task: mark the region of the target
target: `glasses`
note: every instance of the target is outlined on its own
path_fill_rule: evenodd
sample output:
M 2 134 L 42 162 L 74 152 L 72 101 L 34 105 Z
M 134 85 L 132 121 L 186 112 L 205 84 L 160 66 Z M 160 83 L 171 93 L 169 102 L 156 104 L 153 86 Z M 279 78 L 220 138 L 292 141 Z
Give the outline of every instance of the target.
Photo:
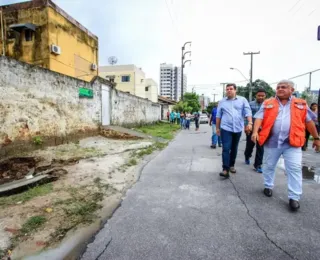
M 282 89 L 286 89 L 289 87 L 285 85 L 279 85 L 281 86 L 277 86 L 276 90 L 277 88 L 277 90 Z

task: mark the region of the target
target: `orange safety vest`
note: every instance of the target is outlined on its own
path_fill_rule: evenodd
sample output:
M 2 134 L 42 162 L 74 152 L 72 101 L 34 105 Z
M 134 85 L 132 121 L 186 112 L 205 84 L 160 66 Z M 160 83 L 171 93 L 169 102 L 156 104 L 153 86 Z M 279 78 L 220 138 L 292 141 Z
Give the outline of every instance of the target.
M 291 118 L 289 138 L 289 144 L 294 147 L 302 147 L 305 142 L 305 133 L 306 127 L 305 122 L 307 114 L 307 104 L 305 100 L 300 99 L 292 97 L 290 110 Z M 279 101 L 275 98 L 270 98 L 264 102 L 264 117 L 262 123 L 261 130 L 259 133 L 259 143 L 261 146 L 265 143 L 269 136 L 272 128 L 277 117 L 279 109 Z

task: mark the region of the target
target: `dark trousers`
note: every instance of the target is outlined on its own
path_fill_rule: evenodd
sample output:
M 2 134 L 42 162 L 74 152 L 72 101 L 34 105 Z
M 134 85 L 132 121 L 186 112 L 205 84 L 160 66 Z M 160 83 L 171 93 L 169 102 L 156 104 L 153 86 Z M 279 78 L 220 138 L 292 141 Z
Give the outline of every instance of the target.
M 244 154 L 245 155 L 245 159 L 248 160 L 252 157 L 253 150 L 255 146 L 255 144 L 251 139 L 252 133 L 250 133 L 246 138 L 246 146 Z M 255 157 L 254 166 L 256 168 L 261 166 L 263 161 L 263 158 L 264 150 L 262 145 L 261 147 L 257 141 L 256 146 L 256 153 Z
M 238 150 L 238 146 L 242 132 L 236 133 L 230 132 L 223 129 L 221 129 L 222 150 L 222 158 L 223 170 L 229 171 L 230 167 L 234 167 L 236 160 Z
M 195 119 L 195 126 L 197 130 L 199 127 L 199 119 Z

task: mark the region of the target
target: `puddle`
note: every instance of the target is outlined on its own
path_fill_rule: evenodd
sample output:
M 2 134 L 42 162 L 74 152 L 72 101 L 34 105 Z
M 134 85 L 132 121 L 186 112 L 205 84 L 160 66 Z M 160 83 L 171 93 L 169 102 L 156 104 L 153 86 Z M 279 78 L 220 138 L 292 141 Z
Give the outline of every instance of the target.
M 303 166 L 302 168 L 303 180 L 314 181 L 319 184 L 320 184 L 320 168 L 309 167 L 307 166 Z

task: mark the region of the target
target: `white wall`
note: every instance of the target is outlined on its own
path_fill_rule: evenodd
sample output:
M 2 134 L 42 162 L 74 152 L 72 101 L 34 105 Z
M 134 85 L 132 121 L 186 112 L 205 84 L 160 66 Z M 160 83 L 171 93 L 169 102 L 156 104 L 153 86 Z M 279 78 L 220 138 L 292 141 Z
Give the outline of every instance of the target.
M 92 84 L 54 72 L 4 57 L 0 57 L 0 147 L 15 141 L 31 140 L 32 136 L 39 135 L 44 137 L 49 136 L 65 136 L 74 133 L 96 131 L 101 121 L 101 93 L 99 83 Z M 94 93 L 94 99 L 83 98 L 79 98 L 79 87 L 92 89 Z
M 150 123 L 160 120 L 160 115 L 161 113 L 159 104 L 151 102 L 151 101 L 113 89 L 111 93 L 112 110 L 111 111 L 111 123 L 114 125 L 121 125 L 125 126 L 141 124 Z

